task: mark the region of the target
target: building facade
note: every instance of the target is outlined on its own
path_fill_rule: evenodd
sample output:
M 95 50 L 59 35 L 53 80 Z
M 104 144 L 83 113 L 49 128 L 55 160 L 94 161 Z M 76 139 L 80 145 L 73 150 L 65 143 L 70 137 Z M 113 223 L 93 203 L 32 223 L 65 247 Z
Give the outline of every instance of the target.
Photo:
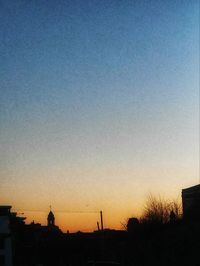
M 199 185 L 193 186 L 182 190 L 182 198 L 183 214 L 183 218 L 186 220 L 193 221 L 200 220 L 200 183 Z
M 10 228 L 10 212 L 11 206 L 0 206 L 0 266 L 11 266 L 13 265 L 12 258 L 12 242 Z

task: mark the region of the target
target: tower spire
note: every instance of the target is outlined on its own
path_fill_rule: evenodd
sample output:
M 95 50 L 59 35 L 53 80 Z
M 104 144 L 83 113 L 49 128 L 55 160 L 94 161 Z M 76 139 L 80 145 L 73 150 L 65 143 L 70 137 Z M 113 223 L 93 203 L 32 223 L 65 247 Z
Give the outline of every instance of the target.
M 48 207 L 50 207 L 50 211 L 47 218 L 47 222 L 48 226 L 54 226 L 55 224 L 55 217 L 51 209 L 51 205 Z

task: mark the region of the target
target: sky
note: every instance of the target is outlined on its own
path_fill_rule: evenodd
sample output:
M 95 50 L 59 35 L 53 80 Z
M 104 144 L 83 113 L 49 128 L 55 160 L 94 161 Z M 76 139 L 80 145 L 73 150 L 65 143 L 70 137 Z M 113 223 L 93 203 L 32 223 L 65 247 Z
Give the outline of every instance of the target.
M 55 222 L 64 231 L 92 231 L 96 229 L 96 222 L 100 220 L 99 211 L 103 210 L 105 227 L 120 229 L 128 217 L 141 215 L 146 198 L 149 193 L 171 199 L 181 199 L 181 189 L 199 183 L 199 0 L 142 0 L 62 1 L 44 0 L 36 1 L 0 1 L 0 54 L 0 151 L 0 204 L 11 204 L 14 210 L 25 213 L 28 223 L 33 220 L 45 224 L 50 204 L 55 215 Z

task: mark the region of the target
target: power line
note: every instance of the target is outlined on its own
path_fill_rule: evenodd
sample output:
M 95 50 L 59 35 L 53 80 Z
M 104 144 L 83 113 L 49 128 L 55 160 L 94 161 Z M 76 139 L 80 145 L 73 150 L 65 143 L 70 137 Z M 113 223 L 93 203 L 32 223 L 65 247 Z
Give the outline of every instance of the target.
M 75 211 L 65 210 L 54 210 L 55 213 L 99 213 L 99 211 L 83 211 L 79 210 Z M 24 209 L 15 209 L 12 211 L 19 212 L 39 212 L 46 213 L 49 211 L 43 210 L 38 210 L 28 209 L 30 210 Z

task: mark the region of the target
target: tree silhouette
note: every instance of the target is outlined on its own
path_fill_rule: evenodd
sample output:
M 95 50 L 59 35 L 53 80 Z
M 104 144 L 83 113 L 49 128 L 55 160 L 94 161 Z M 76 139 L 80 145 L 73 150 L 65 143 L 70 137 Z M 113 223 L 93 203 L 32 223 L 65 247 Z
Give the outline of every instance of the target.
M 176 220 L 180 218 L 181 216 L 181 203 L 180 205 L 178 201 L 173 200 L 173 201 L 166 200 L 160 197 L 161 196 L 157 197 L 151 194 L 148 195 L 143 214 L 141 218 L 141 222 L 145 222 L 155 224 L 165 224 L 169 222 L 170 220 L 170 213 L 172 217 L 172 212 L 174 215 L 173 219 Z

